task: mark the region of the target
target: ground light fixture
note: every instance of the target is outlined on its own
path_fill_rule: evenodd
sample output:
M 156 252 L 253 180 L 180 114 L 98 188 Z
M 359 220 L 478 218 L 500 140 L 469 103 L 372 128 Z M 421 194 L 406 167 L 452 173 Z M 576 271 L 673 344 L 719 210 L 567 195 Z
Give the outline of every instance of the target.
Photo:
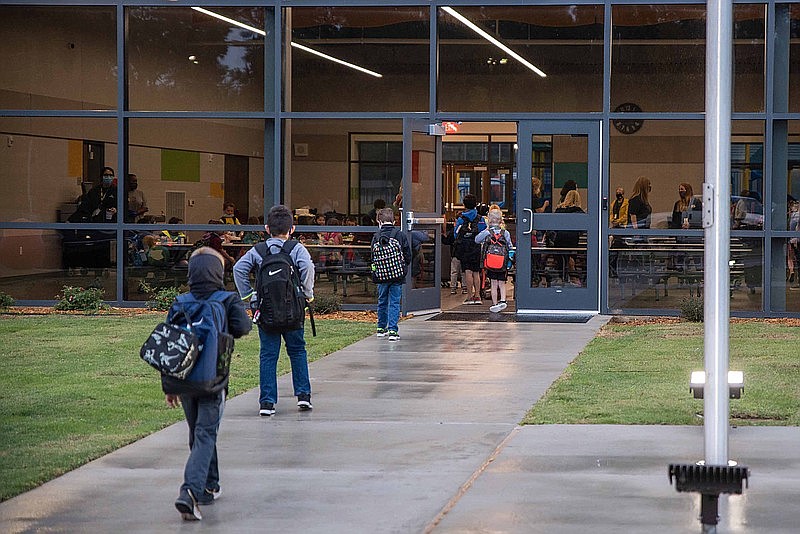
M 547 76 L 543 71 L 531 63 L 493 36 L 468 19 L 451 7 L 444 5 L 441 9 L 458 20 L 480 36 L 502 50 L 515 59 L 527 68 L 531 70 L 543 78 Z
M 361 72 L 379 78 L 383 78 L 382 74 L 376 72 L 343 60 L 334 57 L 311 48 L 291 41 L 291 46 L 322 58 Z M 201 7 L 191 7 L 193 10 L 218 19 L 247 30 L 262 36 L 267 36 L 265 31 Z
M 744 379 L 742 371 L 728 371 L 728 377 L 729 399 L 740 399 L 744 388 Z M 704 399 L 704 388 L 706 381 L 706 376 L 705 371 L 693 371 L 691 374 L 689 389 L 695 399 Z

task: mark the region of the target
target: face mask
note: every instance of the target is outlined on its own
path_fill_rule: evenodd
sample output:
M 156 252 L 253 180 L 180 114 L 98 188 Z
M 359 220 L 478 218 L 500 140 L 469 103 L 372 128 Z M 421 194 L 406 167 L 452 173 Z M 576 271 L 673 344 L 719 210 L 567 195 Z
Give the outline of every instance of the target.
M 112 185 L 114 178 L 113 176 L 106 176 L 105 174 L 102 178 L 102 184 L 107 187 Z
M 618 200 L 622 200 L 623 198 L 623 194 L 619 193 L 618 194 L 617 192 L 616 197 Z
M 138 183 L 130 183 L 129 186 L 130 191 L 133 191 L 137 189 L 138 187 Z
M 679 195 L 681 199 L 685 199 L 687 195 L 687 192 L 685 191 L 681 191 L 680 190 Z

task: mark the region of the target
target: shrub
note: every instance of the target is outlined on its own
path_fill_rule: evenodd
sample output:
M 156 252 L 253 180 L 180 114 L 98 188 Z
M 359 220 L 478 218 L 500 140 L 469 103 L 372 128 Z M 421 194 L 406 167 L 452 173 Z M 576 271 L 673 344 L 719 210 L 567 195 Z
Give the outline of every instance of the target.
M 7 308 L 14 305 L 15 299 L 4 292 L 0 291 L 0 308 Z
M 62 294 L 55 296 L 59 300 L 54 307 L 58 310 L 96 311 L 108 308 L 103 302 L 104 290 L 99 288 L 90 288 L 86 289 L 79 287 L 63 286 Z
M 152 310 L 158 310 L 165 311 L 170 308 L 176 296 L 180 293 L 179 288 L 173 287 L 153 288 L 146 283 L 142 283 L 141 286 L 142 291 L 147 294 L 149 299 L 146 303 L 147 307 Z
M 692 298 L 683 299 L 680 308 L 680 316 L 685 319 L 692 322 L 703 322 L 704 318 L 704 306 L 702 298 L 690 297 Z
M 322 314 L 331 313 L 340 311 L 341 307 L 341 299 L 337 294 L 324 293 L 316 295 L 313 302 L 314 312 Z

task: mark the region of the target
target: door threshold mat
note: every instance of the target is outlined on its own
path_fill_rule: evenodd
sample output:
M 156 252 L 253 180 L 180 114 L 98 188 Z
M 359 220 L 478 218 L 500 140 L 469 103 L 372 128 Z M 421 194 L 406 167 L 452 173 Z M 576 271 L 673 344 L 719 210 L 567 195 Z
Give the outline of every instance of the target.
M 575 315 L 577 314 L 523 314 L 519 315 L 515 313 L 467 312 L 453 312 L 450 311 L 437 314 L 426 320 L 437 321 L 455 321 L 478 322 L 524 322 L 547 323 L 586 323 L 594 316 L 590 314 Z

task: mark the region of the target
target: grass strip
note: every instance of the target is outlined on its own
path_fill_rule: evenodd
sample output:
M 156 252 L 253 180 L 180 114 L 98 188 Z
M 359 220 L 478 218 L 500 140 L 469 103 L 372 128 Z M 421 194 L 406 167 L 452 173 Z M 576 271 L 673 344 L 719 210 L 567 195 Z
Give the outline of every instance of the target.
M 690 371 L 703 369 L 703 326 L 695 323 L 675 323 L 671 324 L 635 325 L 608 324 L 570 365 L 526 415 L 522 424 L 573 424 L 702 425 L 703 399 L 693 399 L 689 391 Z M 730 370 L 744 370 L 745 387 L 742 399 L 730 399 L 730 422 L 734 425 L 769 425 L 800 426 L 800 360 L 797 355 L 797 347 L 800 342 L 800 328 L 761 321 L 730 324 Z
M 5 500 L 182 419 L 182 411 L 166 409 L 157 373 L 138 357 L 141 344 L 164 314 L 128 317 L 55 315 L 0 318 L 0 352 L 4 360 L 0 372 L 0 472 L 4 481 L 0 488 L 0 501 Z M 366 337 L 374 330 L 374 324 L 347 320 L 321 320 L 317 321 L 318 337 L 312 337 L 308 326 L 306 339 L 310 362 Z M 258 386 L 259 338 L 256 330 L 237 341 L 231 368 L 230 396 L 236 395 Z M 278 374 L 288 373 L 290 366 L 284 347 L 278 365 Z

